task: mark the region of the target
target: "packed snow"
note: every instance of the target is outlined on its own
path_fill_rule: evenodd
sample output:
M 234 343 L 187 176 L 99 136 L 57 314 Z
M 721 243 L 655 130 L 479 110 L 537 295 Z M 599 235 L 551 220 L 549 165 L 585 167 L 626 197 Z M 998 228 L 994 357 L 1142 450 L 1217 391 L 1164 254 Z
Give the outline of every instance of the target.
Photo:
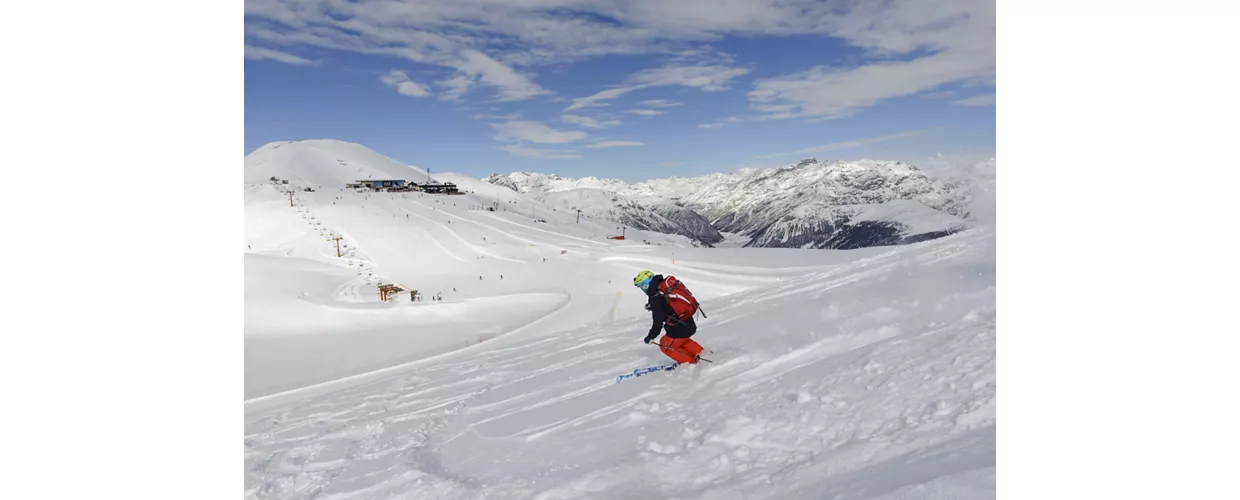
M 434 174 L 435 180 L 456 182 L 466 195 L 354 192 L 342 184 L 366 178 L 417 178 L 426 172 L 400 164 L 359 146 L 335 141 L 304 141 L 266 146 L 246 158 L 246 357 L 245 498 L 406 499 L 753 498 L 993 498 L 995 494 L 995 239 L 993 226 L 981 225 L 924 243 L 843 251 L 782 248 L 695 248 L 687 237 L 628 229 L 626 240 L 613 240 L 618 224 L 549 205 L 506 187 L 454 174 Z M 706 362 L 620 378 L 671 361 L 657 349 L 641 342 L 651 320 L 631 279 L 641 268 L 681 278 L 703 303 L 695 340 L 707 347 Z M 380 282 L 417 290 L 428 298 L 412 302 L 407 291 L 384 303 L 377 293 Z M 887 210 L 921 210 L 896 204 Z

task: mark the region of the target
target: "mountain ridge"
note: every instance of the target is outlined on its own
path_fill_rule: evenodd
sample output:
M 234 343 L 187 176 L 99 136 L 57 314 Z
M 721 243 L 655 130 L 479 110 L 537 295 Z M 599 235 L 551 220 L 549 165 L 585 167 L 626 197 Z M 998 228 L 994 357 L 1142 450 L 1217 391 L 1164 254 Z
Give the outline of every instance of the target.
M 600 206 L 600 196 L 592 196 L 592 203 L 567 204 L 563 207 L 612 215 L 615 220 L 641 228 L 685 235 L 708 245 L 722 241 L 724 232 L 740 234 L 750 239 L 746 246 L 767 247 L 856 248 L 866 246 L 909 243 L 951 234 L 969 226 L 967 204 L 958 193 L 960 186 L 940 182 L 914 166 L 902 162 L 864 159 L 855 161 L 833 160 L 825 162 L 810 158 L 779 167 L 742 169 L 732 173 L 714 173 L 696 177 L 670 177 L 629 183 L 616 179 L 574 178 L 524 171 L 486 176 L 481 180 L 544 200 L 551 198 L 561 201 L 572 196 L 561 194 L 587 188 L 613 194 L 611 207 Z M 643 216 L 642 212 L 668 211 L 670 207 L 677 207 L 662 217 L 671 223 L 654 224 L 652 215 Z M 899 201 L 887 209 L 872 208 Z

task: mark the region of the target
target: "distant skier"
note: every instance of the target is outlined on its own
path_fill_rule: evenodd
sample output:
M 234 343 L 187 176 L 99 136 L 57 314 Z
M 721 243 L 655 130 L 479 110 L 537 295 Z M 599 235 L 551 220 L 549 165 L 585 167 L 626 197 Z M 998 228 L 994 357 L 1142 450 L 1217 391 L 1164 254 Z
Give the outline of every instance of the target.
M 693 316 L 698 310 L 698 303 L 691 293 L 676 277 L 657 275 L 648 270 L 643 270 L 637 274 L 633 281 L 635 286 L 643 290 L 649 298 L 645 308 L 652 312 L 652 326 L 643 341 L 648 344 L 657 337 L 662 329 L 666 334 L 659 342 L 662 351 L 669 357 L 679 363 L 696 363 L 704 347 L 689 338 L 696 332 L 696 326 Z

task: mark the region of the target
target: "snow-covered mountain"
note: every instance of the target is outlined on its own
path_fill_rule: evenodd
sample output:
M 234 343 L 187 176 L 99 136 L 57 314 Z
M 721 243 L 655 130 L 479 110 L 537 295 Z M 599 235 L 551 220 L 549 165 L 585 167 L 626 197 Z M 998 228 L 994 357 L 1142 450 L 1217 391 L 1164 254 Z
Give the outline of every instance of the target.
M 616 179 L 566 178 L 551 174 L 520 172 L 487 176 L 484 180 L 542 200 L 556 200 L 566 208 L 601 214 L 643 229 L 681 234 L 711 244 L 722 240 L 721 232 L 738 233 L 750 239 L 746 246 L 826 248 L 844 249 L 915 242 L 951 234 L 966 227 L 969 202 L 963 183 L 944 184 L 913 166 L 901 162 L 868 160 L 823 162 L 810 158 L 784 167 L 763 169 L 745 169 L 729 174 L 711 174 L 703 177 L 658 179 L 631 184 Z M 590 195 L 565 195 L 578 190 L 596 191 Z
M 579 210 L 589 217 L 606 219 L 634 228 L 671 234 L 679 234 L 709 245 L 724 240 L 723 236 L 705 217 L 693 210 L 664 199 L 634 191 L 623 181 L 590 177 L 578 179 L 567 179 L 552 175 L 519 172 L 506 175 L 494 174 L 483 180 L 530 196 L 548 205 L 571 211 Z
M 244 178 L 247 184 L 267 182 L 270 177 L 289 180 L 296 185 L 315 188 L 329 186 L 334 188 L 350 182 L 367 179 L 402 179 L 426 181 L 426 171 L 400 163 L 359 144 L 329 139 L 274 142 L 265 145 L 245 156 Z

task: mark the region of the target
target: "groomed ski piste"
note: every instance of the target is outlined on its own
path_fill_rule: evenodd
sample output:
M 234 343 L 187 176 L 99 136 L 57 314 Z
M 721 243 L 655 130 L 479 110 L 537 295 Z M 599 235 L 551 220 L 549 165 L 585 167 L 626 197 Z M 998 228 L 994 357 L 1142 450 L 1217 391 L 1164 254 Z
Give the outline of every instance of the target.
M 245 352 L 245 497 L 255 499 L 652 499 L 815 499 L 994 498 L 995 492 L 995 236 L 993 226 L 980 226 L 943 238 L 909 245 L 844 251 L 752 248 L 695 248 L 683 237 L 626 229 L 626 240 L 606 239 L 621 232 L 617 225 L 542 206 L 516 192 L 462 175 L 431 174 L 435 181 L 456 183 L 467 194 L 358 193 L 342 188 L 346 181 L 388 178 L 425 182 L 427 174 L 354 144 L 335 141 L 304 141 L 268 145 L 246 157 Z M 699 317 L 697 339 L 714 362 L 645 371 L 671 362 L 658 349 L 641 341 L 651 323 L 642 295 L 630 282 L 641 268 L 682 279 L 700 300 L 708 318 Z M 428 298 L 414 303 L 406 291 L 383 303 L 376 288 L 381 283 L 415 289 Z

